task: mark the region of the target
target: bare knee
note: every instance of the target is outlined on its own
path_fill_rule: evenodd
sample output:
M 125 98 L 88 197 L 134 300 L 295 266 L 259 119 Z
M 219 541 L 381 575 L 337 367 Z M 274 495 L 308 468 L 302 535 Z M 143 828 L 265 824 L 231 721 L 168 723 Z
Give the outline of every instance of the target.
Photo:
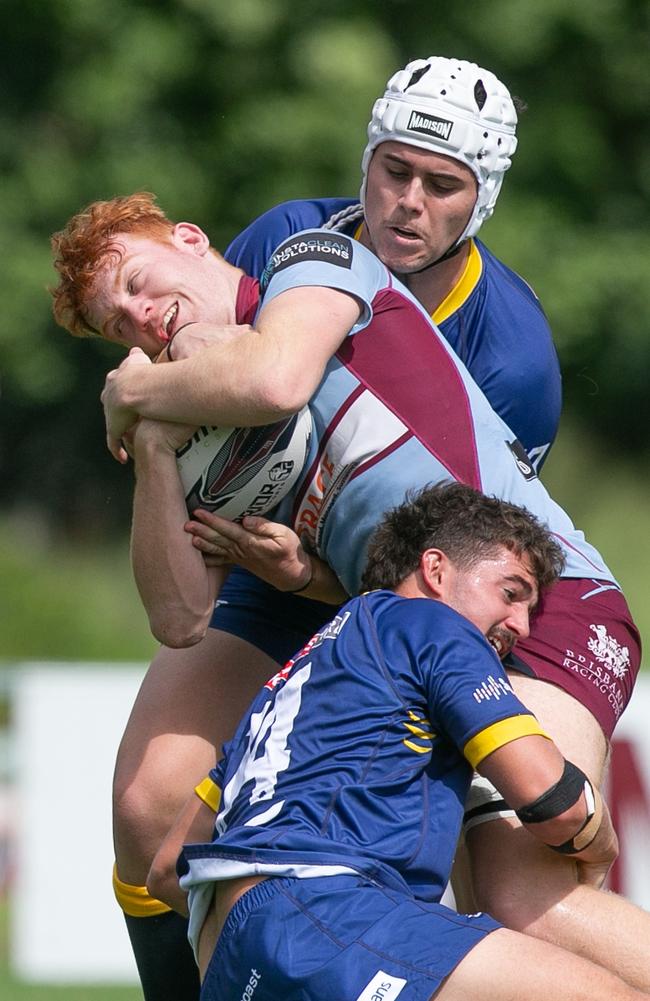
M 143 885 L 150 865 L 157 849 L 173 818 L 165 811 L 160 809 L 155 797 L 148 789 L 145 783 L 140 784 L 136 781 L 126 785 L 116 783 L 113 800 L 113 825 L 117 867 L 120 878 L 128 883 Z
M 209 636 L 201 643 L 185 651 L 161 648 L 147 673 L 133 708 L 118 754 L 114 783 L 114 835 L 118 875 L 126 882 L 144 885 L 151 864 L 160 844 L 191 792 L 215 764 L 218 749 L 231 736 L 242 713 L 255 692 L 277 668 L 275 662 L 254 647 L 236 637 L 210 629 Z

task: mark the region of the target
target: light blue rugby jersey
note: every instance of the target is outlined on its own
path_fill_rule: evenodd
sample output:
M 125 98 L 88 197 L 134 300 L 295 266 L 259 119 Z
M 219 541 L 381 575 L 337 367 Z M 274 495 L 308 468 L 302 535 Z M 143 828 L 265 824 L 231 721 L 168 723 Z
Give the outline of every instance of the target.
M 450 607 L 434 600 L 402 598 L 389 591 L 376 591 L 352 600 L 258 693 L 211 779 L 223 791 L 213 843 L 186 845 L 178 865 L 182 886 L 190 892 L 191 938 L 201 926 L 210 902 L 211 882 L 252 874 L 312 876 L 360 873 L 376 883 L 404 889 L 424 899 L 439 900 L 448 879 L 472 771 L 494 749 L 522 736 L 542 733 L 536 720 L 514 695 L 498 657 L 478 629 Z
M 491 253 L 479 239 L 470 240 L 470 251 L 465 269 L 456 285 L 433 314 L 433 319 L 499 415 L 515 433 L 538 470 L 557 434 L 562 401 L 560 368 L 550 329 L 539 300 L 525 281 Z M 235 238 L 226 251 L 225 258 L 254 277 L 260 276 L 272 251 L 289 236 L 302 230 L 322 227 L 356 236 L 362 219 L 362 209 L 356 199 L 327 198 L 285 202 L 264 213 Z
M 314 431 L 309 460 L 291 499 L 279 506 L 278 517 L 289 522 L 333 568 L 350 594 L 358 592 L 370 535 L 386 510 L 402 503 L 408 490 L 454 478 L 486 493 L 526 507 L 549 526 L 563 546 L 567 562 L 565 576 L 613 581 L 612 573 L 537 478 L 524 451 L 422 307 L 373 254 L 349 237 L 320 230 L 292 236 L 275 251 L 262 275 L 260 307 L 291 287 L 328 286 L 353 294 L 362 306 L 361 316 L 335 356 L 328 362 L 323 379 L 310 402 Z

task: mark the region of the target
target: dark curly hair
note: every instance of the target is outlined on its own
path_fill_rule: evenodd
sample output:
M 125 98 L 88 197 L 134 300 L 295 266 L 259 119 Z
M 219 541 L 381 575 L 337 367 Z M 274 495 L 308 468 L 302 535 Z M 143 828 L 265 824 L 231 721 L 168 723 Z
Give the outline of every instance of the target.
M 564 554 L 546 527 L 526 509 L 493 497 L 489 497 L 466 485 L 456 482 L 448 482 L 409 492 L 404 503 L 386 513 L 371 538 L 365 571 L 362 580 L 362 589 L 394 588 L 419 566 L 420 555 L 429 548 L 441 549 L 455 565 L 465 569 L 496 554 L 503 547 L 516 554 L 527 556 L 541 595 L 561 574 L 564 567 Z

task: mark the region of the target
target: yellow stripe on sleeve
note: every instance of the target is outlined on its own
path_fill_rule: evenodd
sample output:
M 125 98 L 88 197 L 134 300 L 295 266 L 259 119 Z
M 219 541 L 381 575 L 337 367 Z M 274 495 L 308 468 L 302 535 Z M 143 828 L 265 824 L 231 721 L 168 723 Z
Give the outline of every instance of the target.
M 551 739 L 540 727 L 536 719 L 531 715 L 519 715 L 499 721 L 481 731 L 468 741 L 463 750 L 464 756 L 474 768 L 486 757 L 496 749 L 523 736 L 537 735 Z
M 172 908 L 149 895 L 146 886 L 136 886 L 122 882 L 118 877 L 116 866 L 113 867 L 113 888 L 116 899 L 123 912 L 131 917 L 144 918 L 157 916 L 169 912 Z
M 195 788 L 195 792 L 200 799 L 211 809 L 216 813 L 218 811 L 221 799 L 221 788 L 213 782 L 211 778 L 207 777 Z

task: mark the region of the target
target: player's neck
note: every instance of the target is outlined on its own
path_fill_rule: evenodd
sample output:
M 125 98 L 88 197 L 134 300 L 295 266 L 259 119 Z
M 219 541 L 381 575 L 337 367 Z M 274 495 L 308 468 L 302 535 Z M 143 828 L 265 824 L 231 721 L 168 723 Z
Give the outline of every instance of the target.
M 433 314 L 459 281 L 465 269 L 470 248 L 469 240 L 456 255 L 424 271 L 409 275 L 399 275 L 402 281 L 430 314 Z

